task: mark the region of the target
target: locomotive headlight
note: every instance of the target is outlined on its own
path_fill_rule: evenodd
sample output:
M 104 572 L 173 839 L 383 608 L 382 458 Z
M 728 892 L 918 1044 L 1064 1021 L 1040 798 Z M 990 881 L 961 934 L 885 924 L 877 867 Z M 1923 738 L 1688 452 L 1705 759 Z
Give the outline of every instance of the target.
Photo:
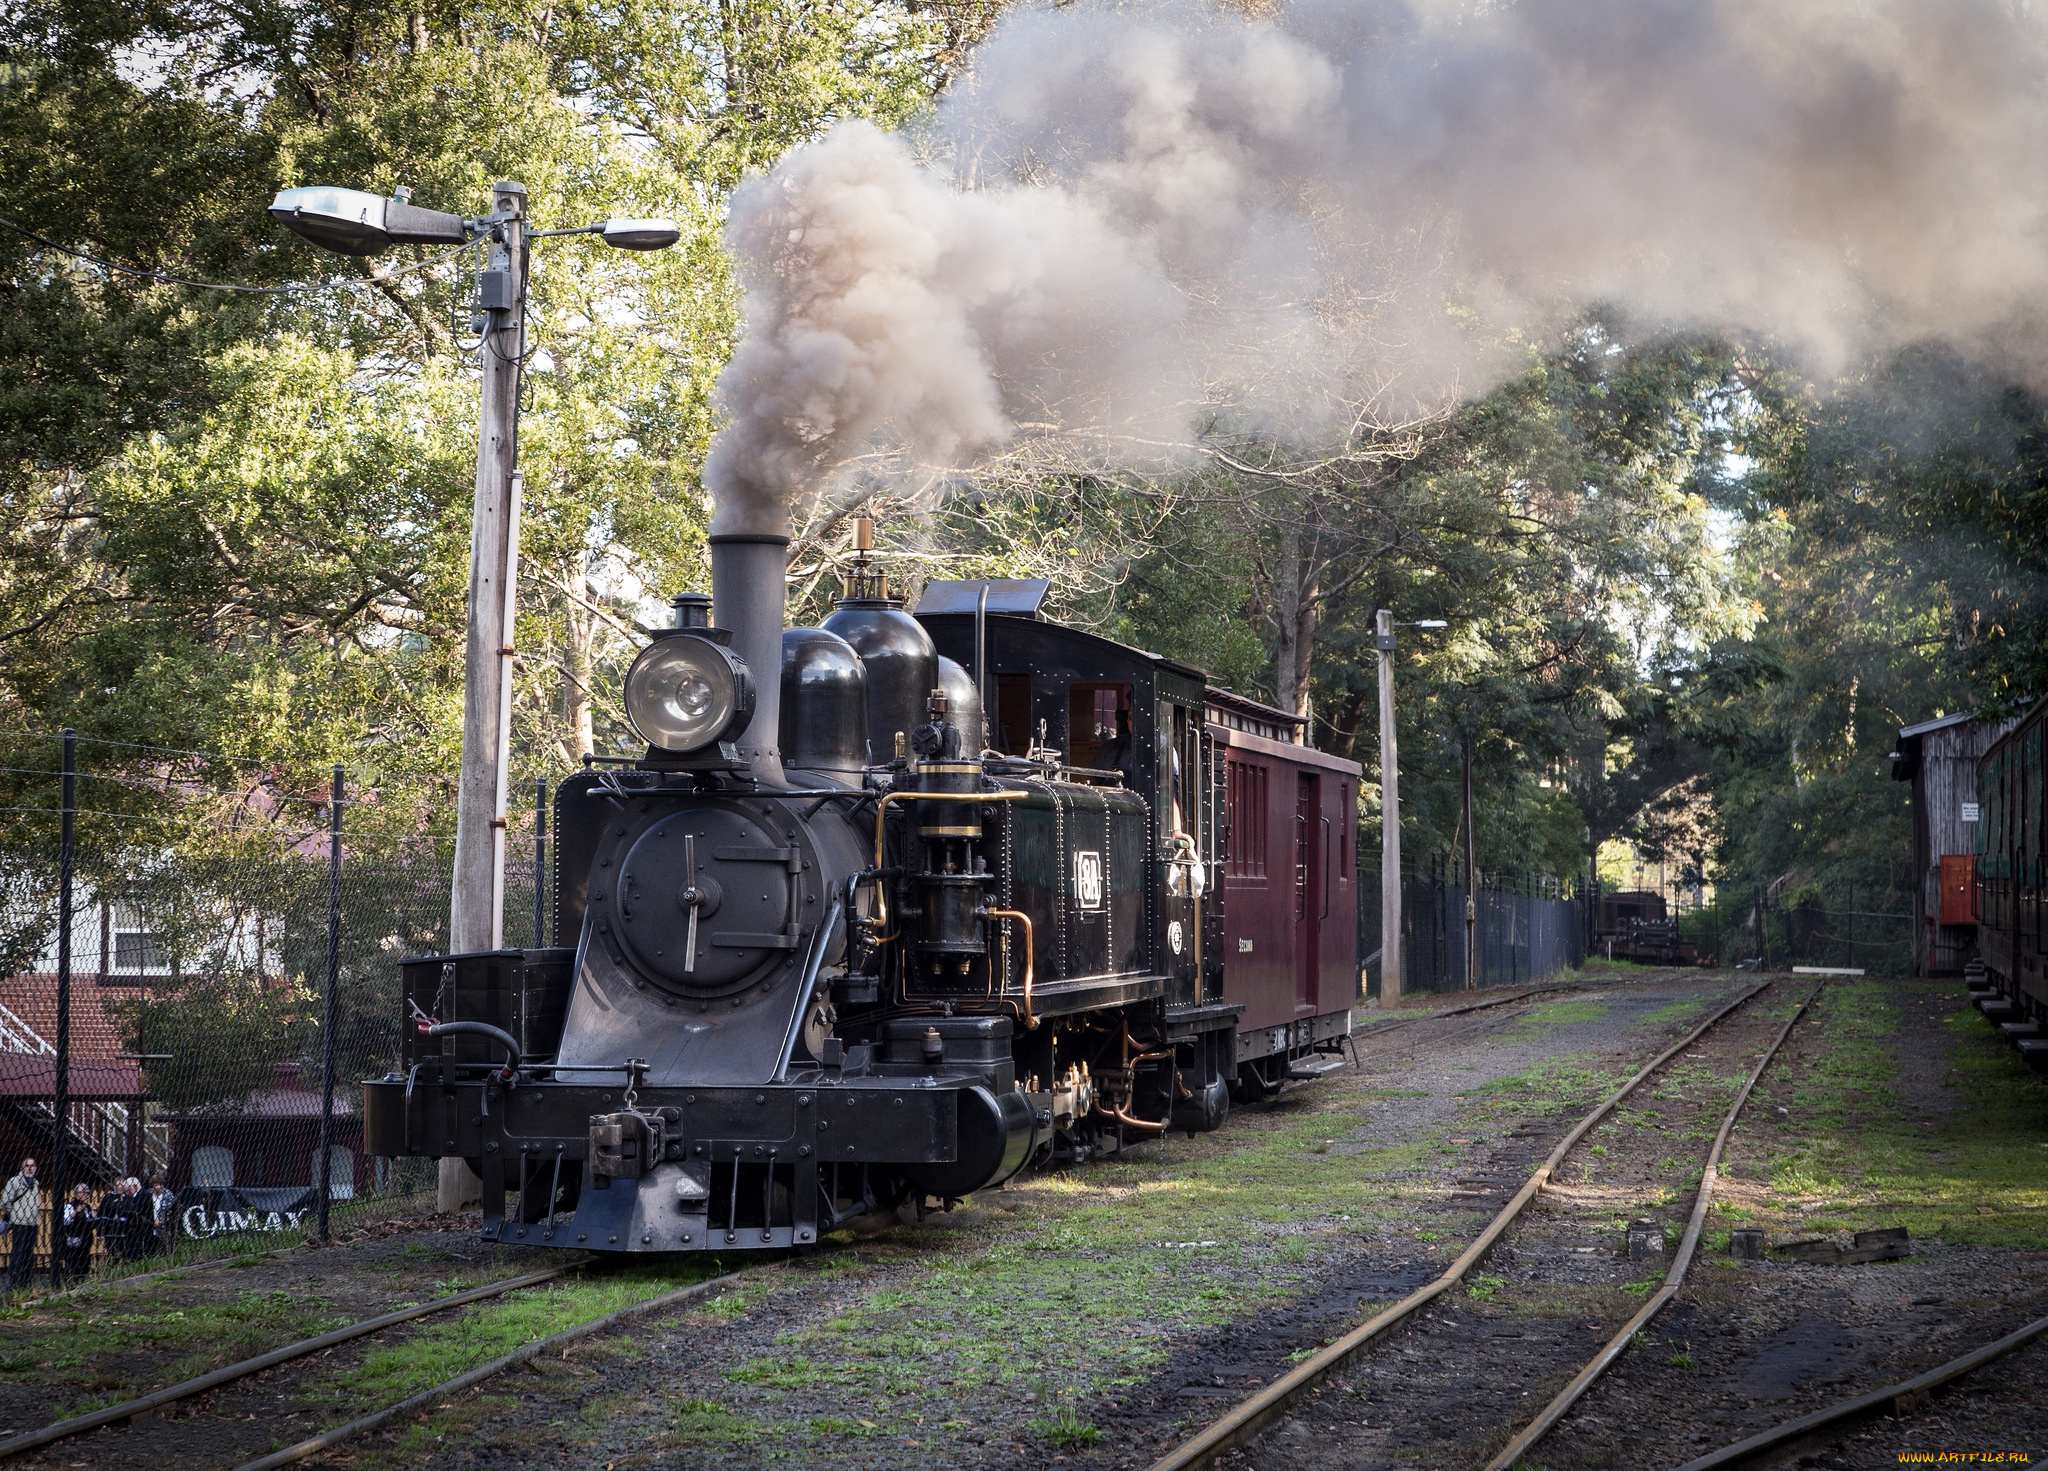
M 624 687 L 626 713 L 635 730 L 654 747 L 684 754 L 737 736 L 747 727 L 754 710 L 754 684 L 745 663 L 724 647 L 694 633 L 674 633 L 655 641 L 640 653 L 627 674 Z

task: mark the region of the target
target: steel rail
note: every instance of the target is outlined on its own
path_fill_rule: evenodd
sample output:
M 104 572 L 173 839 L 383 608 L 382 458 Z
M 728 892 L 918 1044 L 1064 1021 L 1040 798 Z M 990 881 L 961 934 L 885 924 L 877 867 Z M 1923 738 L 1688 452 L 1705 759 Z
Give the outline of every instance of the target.
M 279 1365 L 343 1344 L 389 1327 L 497 1295 L 546 1282 L 583 1267 L 582 1260 L 479 1287 L 363 1321 L 311 1338 L 302 1340 L 127 1401 L 0 1440 L 0 1457 L 10 1456 L 109 1425 L 145 1416 L 167 1406 Z
M 1227 1452 L 1247 1444 L 1299 1399 L 1372 1341 L 1454 1287 L 1486 1253 L 1549 1180 L 1572 1148 L 1645 1080 L 1735 1010 L 1774 983 L 1766 979 L 1734 999 L 1636 1073 L 1576 1124 L 1482 1233 L 1440 1277 L 1343 1336 L 1152 1464 L 1149 1471 L 1195 1471 Z
M 1373 1019 L 1361 1030 L 1351 1034 L 1354 1039 L 1377 1037 L 1409 1024 L 1466 1015 L 1542 995 L 1564 993 L 1574 994 L 1612 989 L 1626 982 L 1616 980 L 1608 981 L 1551 984 L 1532 987 L 1508 995 L 1481 1000 L 1450 1008 Z
M 1897 1398 L 1932 1389 L 1964 1375 L 2047 1334 L 2048 1317 L 2043 1317 L 1989 1344 L 1914 1377 L 1787 1422 L 1684 1464 L 1678 1471 L 1717 1471 L 1833 1424 L 1891 1406 Z
M 642 1314 L 658 1311 L 702 1296 L 746 1276 L 755 1275 L 781 1265 L 780 1261 L 731 1272 L 619 1310 L 530 1344 L 407 1399 L 240 1466 L 236 1471 L 270 1471 L 302 1461 L 351 1439 L 370 1432 L 400 1416 L 433 1407 L 441 1399 L 463 1391 L 519 1365 Z
M 1561 1419 L 1594 1382 L 1622 1353 L 1682 1286 L 1710 1208 L 1720 1160 L 1739 1115 L 1759 1079 L 1797 1023 L 1825 988 L 1818 985 L 1792 1014 L 1742 1086 L 1722 1122 L 1707 1158 L 1687 1226 L 1663 1284 L 1610 1340 L 1520 1433 L 1490 1461 L 1484 1471 L 1508 1471 Z

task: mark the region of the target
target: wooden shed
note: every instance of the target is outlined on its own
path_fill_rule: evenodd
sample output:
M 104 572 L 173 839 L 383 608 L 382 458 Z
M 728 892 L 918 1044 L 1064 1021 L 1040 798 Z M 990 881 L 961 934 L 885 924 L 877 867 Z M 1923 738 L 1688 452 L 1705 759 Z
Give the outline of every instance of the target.
M 1926 976 L 1959 973 L 1977 950 L 1974 902 L 1978 823 L 1977 764 L 1985 752 L 2013 723 L 1982 720 L 1969 710 L 1903 728 L 1891 756 L 1893 779 L 1911 782 L 1914 883 L 1913 941 L 1916 974 Z

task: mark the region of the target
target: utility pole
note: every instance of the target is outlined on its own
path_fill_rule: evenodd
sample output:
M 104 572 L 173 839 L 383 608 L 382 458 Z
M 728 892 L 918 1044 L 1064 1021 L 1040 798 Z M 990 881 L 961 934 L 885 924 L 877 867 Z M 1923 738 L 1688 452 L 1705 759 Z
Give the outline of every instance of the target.
M 667 250 L 681 238 L 673 219 L 618 218 L 534 233 L 527 220 L 527 189 L 509 180 L 494 186 L 491 213 L 473 219 L 415 206 L 406 187 L 386 198 L 363 191 L 316 184 L 280 190 L 268 210 L 281 225 L 326 250 L 361 257 L 377 256 L 394 244 L 465 245 L 488 238 L 488 256 L 477 276 L 476 324 L 482 373 L 479 447 L 474 500 L 465 675 L 465 706 L 448 954 L 502 949 L 513 643 L 521 490 L 517 459 L 517 417 L 526 341 L 527 254 L 531 240 L 545 237 L 598 235 L 609 248 L 637 251 Z M 481 1185 L 458 1158 L 441 1160 L 439 1209 L 453 1211 L 481 1195 Z
M 1462 759 L 1462 797 L 1465 834 L 1465 882 L 1466 990 L 1478 989 L 1476 828 L 1474 819 L 1473 774 L 1471 739 L 1468 734 L 1463 742 Z
M 1396 644 L 1392 611 L 1382 608 L 1376 612 L 1382 801 L 1383 863 L 1381 910 L 1382 1007 L 1399 1003 L 1401 995 L 1401 912 L 1398 765 L 1393 693 L 1393 661 Z
M 53 1142 L 50 1187 L 52 1200 L 50 1265 L 52 1286 L 61 1285 L 64 1271 L 63 1208 L 68 1192 L 70 1026 L 74 900 L 76 782 L 76 731 L 67 725 L 61 732 L 61 759 L 57 1005 L 53 1087 Z
M 521 484 L 517 464 L 517 413 L 524 356 L 527 235 L 525 186 L 502 181 L 493 189 L 492 214 L 499 216 L 478 281 L 478 308 L 484 324 L 479 352 L 482 374 L 480 425 L 473 512 L 465 674 L 465 700 L 448 952 L 456 955 L 502 948 L 508 798 L 510 706 Z M 481 1194 L 481 1184 L 460 1158 L 441 1160 L 437 1204 L 442 1212 L 456 1211 Z

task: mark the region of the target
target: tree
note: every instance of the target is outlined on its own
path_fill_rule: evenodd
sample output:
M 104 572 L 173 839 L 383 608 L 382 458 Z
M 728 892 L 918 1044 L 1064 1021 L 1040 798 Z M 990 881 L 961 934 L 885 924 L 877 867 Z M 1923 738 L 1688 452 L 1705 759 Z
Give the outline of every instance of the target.
M 695 471 L 715 423 L 708 392 L 736 331 L 735 300 L 719 236 L 724 196 L 742 174 L 845 114 L 898 122 L 931 95 L 994 6 L 926 10 L 894 0 L 851 0 L 803 9 L 672 0 L 570 6 L 197 1 L 116 11 L 58 0 L 0 25 L 0 192 L 17 218 L 0 257 L 15 286 L 1 331 L 22 372 L 0 394 L 0 704 L 18 724 L 81 726 L 161 744 L 215 746 L 302 762 L 382 752 L 390 765 L 453 767 L 473 393 L 464 364 L 466 257 L 345 261 L 295 241 L 261 213 L 273 188 L 314 179 L 414 191 L 422 203 L 469 211 L 497 177 L 522 178 L 542 227 L 623 214 L 669 214 L 684 223 L 682 247 L 646 258 L 563 241 L 536 250 L 524 428 L 527 489 L 515 737 L 528 764 L 560 770 L 623 730 L 592 703 L 673 591 L 700 579 L 703 508 Z M 290 281 L 333 287 L 271 295 L 203 290 L 135 272 L 271 288 Z

